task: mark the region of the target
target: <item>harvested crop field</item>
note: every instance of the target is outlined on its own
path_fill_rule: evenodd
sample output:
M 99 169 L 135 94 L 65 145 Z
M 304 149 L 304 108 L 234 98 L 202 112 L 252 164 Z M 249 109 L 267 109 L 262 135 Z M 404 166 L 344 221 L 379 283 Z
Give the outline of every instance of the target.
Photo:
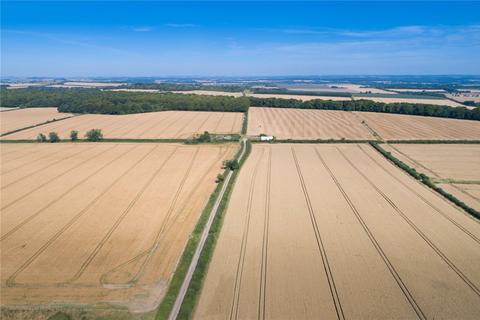
M 329 96 L 305 95 L 298 94 L 247 94 L 247 96 L 249 96 L 259 98 L 268 98 L 289 99 L 293 99 L 305 101 L 316 100 L 325 100 L 340 101 L 351 100 L 351 97 Z
M 57 108 L 52 108 L 34 108 L 18 109 L 10 111 L 5 112 L 1 112 L 0 117 L 0 126 L 1 128 L 0 133 L 2 134 L 23 128 L 32 126 L 36 125 L 57 119 L 61 119 L 73 116 L 72 114 L 66 113 L 61 113 L 57 111 Z
M 432 117 L 379 113 L 367 112 L 353 112 L 382 138 L 386 140 L 480 140 L 480 121 L 453 119 Z
M 435 105 L 442 105 L 454 107 L 466 107 L 461 104 L 457 102 L 451 100 L 445 99 L 425 99 L 421 98 L 417 99 L 406 98 L 384 97 L 366 97 L 360 96 L 362 97 L 354 97 L 355 100 L 365 99 L 366 100 L 371 100 L 376 102 L 393 103 L 403 103 L 401 102 L 410 103 L 430 104 Z
M 423 144 L 388 144 L 381 147 L 390 152 L 397 158 L 416 170 L 428 176 L 443 189 L 468 205 L 480 211 L 480 144 L 433 144 L 429 145 Z
M 233 191 L 217 243 L 194 314 L 195 319 L 335 319 L 411 319 L 415 318 L 476 319 L 480 313 L 480 224 L 464 213 L 384 159 L 380 154 L 368 145 L 336 144 L 325 145 L 291 144 L 269 145 L 255 144 L 251 154 L 241 171 Z
M 190 234 L 215 185 L 215 176 L 220 173 L 223 160 L 231 158 L 236 148 L 233 144 L 190 146 L 175 144 L 90 143 L 66 144 L 1 144 L 1 155 L 1 292 L 2 307 L 15 306 L 33 306 L 39 304 L 93 304 L 110 303 L 116 306 L 127 306 L 131 312 L 146 312 L 154 309 L 162 297 Z
M 166 111 L 162 112 L 143 113 L 124 115 L 98 115 L 92 114 L 84 115 L 54 123 L 22 131 L 5 137 L 7 139 L 35 139 L 39 133 L 47 134 L 52 131 L 57 132 L 62 139 L 68 139 L 71 131 L 76 129 L 79 133 L 79 137 L 83 137 L 86 132 L 93 128 L 101 129 L 105 138 L 146 139 L 175 138 L 187 138 L 193 135 L 207 131 L 211 133 L 222 133 L 227 134 L 240 132 L 243 119 L 243 113 L 181 111 Z
M 283 108 L 265 108 L 249 107 L 248 135 L 255 135 L 264 134 L 273 135 L 279 139 L 303 139 L 307 140 L 320 139 L 342 139 L 342 138 L 354 140 L 374 139 L 372 135 L 368 130 L 353 113 L 344 111 L 318 110 L 295 109 Z
M 206 95 L 219 96 L 226 96 L 239 97 L 243 96 L 243 92 L 232 92 L 222 91 L 202 90 L 190 90 L 186 91 L 170 91 L 174 93 L 189 94 Z

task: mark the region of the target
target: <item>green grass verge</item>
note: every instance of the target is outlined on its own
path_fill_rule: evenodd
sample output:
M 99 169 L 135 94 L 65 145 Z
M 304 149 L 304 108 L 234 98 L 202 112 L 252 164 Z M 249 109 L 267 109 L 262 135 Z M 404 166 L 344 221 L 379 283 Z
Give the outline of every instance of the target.
M 380 153 L 386 158 L 398 167 L 405 171 L 411 176 L 425 185 L 438 193 L 462 209 L 475 218 L 480 219 L 480 212 L 473 208 L 472 208 L 451 194 L 439 187 L 426 175 L 422 173 L 418 173 L 415 169 L 409 166 L 394 156 L 389 152 L 384 149 L 377 143 L 370 143 L 371 146 Z
M 307 140 L 285 139 L 276 139 L 274 140 L 269 142 L 257 140 L 251 142 L 254 143 L 308 143 L 315 144 L 322 143 L 326 144 L 331 143 L 363 143 L 378 142 L 375 140 L 358 140 L 336 139 L 325 139 Z
M 480 140 L 387 140 L 386 142 L 390 144 L 480 144 Z
M 200 238 L 215 202 L 225 182 L 218 183 L 203 211 L 188 241 L 179 263 L 171 280 L 166 294 L 158 308 L 155 319 L 159 320 L 163 319 L 167 319 L 174 304 L 179 290 L 182 284 L 198 244 Z M 193 309 L 199 289 L 192 294 L 192 287 L 200 287 L 203 280 L 205 268 L 204 269 L 205 261 L 208 263 L 213 250 L 212 243 L 212 235 L 216 239 L 219 228 L 218 218 L 222 216 L 237 174 L 239 170 L 235 170 L 230 180 L 217 212 L 203 250 L 200 257 L 199 262 L 193 276 L 178 318 L 183 319 L 183 315 L 187 311 L 189 315 Z M 250 153 L 251 144 L 246 142 L 246 146 L 245 154 L 239 166 L 241 166 Z M 242 146 L 233 159 L 238 159 L 242 151 Z M 224 178 L 228 172 L 227 168 L 223 174 Z M 193 304 L 189 303 L 193 300 Z M 187 307 L 191 305 L 191 308 Z
M 186 139 L 101 139 L 103 140 L 95 141 L 100 143 L 105 142 L 132 143 L 182 143 L 186 142 Z M 44 142 L 39 142 L 36 140 L 29 140 L 25 139 L 23 140 L 0 140 L 0 143 L 52 143 L 48 141 Z M 73 141 L 68 139 L 63 140 L 54 143 L 85 143 L 92 142 L 85 139 L 80 139 Z M 230 141 L 224 141 L 227 142 L 232 142 Z

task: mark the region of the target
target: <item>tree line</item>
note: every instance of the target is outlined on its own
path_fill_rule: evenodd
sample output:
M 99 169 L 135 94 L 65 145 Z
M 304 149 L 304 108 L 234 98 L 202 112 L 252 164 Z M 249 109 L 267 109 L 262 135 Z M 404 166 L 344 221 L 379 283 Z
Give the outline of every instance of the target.
M 106 91 L 95 89 L 69 89 L 35 88 L 9 90 L 5 89 L 0 90 L 2 107 L 37 107 L 56 106 L 60 112 L 79 113 L 126 114 L 159 111 L 175 110 L 196 111 L 241 112 L 248 111 L 249 99 L 244 97 L 213 96 L 186 94 L 164 93 L 128 92 Z
M 294 108 L 307 109 L 339 110 L 348 111 L 363 111 L 400 114 L 428 116 L 461 119 L 480 120 L 480 108 L 468 109 L 464 107 L 453 107 L 449 106 L 414 103 L 390 103 L 376 102 L 369 100 L 350 100 L 342 101 L 320 100 L 314 100 L 304 101 L 293 99 L 263 98 L 250 97 L 250 105 L 260 107 Z

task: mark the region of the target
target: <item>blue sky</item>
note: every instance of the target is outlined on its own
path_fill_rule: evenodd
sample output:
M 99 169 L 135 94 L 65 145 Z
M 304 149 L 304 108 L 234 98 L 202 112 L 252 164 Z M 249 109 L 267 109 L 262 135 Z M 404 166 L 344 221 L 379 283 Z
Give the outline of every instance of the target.
M 1 0 L 1 76 L 113 76 L 230 75 L 234 76 L 257 75 L 451 74 L 480 74 L 480 2 L 210 2 L 136 2 L 92 1 L 22 2 Z

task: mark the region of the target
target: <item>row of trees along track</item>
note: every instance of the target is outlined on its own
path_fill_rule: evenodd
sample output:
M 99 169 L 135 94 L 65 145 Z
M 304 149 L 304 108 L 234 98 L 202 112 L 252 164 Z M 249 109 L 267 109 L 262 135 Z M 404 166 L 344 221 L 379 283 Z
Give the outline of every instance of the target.
M 295 99 L 244 97 L 215 96 L 161 92 L 157 93 L 105 91 L 94 89 L 29 88 L 23 89 L 9 90 L 2 88 L 0 91 L 2 107 L 34 107 L 57 106 L 59 111 L 75 113 L 124 114 L 172 110 L 235 112 L 247 112 L 250 105 L 260 107 L 268 107 L 356 111 L 377 112 L 475 120 L 480 120 L 480 108 L 455 107 L 417 103 L 390 103 L 376 102 L 364 99 L 339 101 L 323 100 L 316 99 L 308 101 L 303 101 Z

